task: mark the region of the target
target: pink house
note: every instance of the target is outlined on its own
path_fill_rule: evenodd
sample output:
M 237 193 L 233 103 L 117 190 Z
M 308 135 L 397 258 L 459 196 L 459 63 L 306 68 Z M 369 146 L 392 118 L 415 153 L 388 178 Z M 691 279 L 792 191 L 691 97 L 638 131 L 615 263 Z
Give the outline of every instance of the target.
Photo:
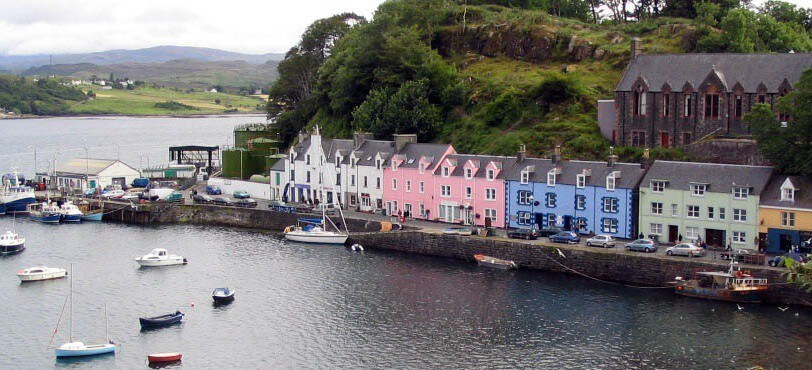
M 501 228 L 505 226 L 505 181 L 504 176 L 516 162 L 516 157 L 469 155 L 452 154 L 445 157 L 434 171 L 435 182 L 434 195 L 435 214 L 429 218 L 446 222 L 482 226 L 491 226 Z
M 434 188 L 435 177 L 433 173 L 442 160 L 448 155 L 456 153 L 452 145 L 444 144 L 438 144 L 416 143 L 416 137 L 402 139 L 405 135 L 396 135 L 395 142 L 396 150 L 383 172 L 384 183 L 383 197 L 387 214 L 394 215 L 398 214 L 417 219 L 431 219 L 436 218 L 436 212 Z

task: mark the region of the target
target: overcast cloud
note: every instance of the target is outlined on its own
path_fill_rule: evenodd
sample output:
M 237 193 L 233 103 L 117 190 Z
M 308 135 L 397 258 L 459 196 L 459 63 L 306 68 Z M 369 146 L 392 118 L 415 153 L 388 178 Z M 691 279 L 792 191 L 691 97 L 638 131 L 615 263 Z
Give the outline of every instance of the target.
M 352 12 L 370 18 L 377 7 L 383 0 L 343 0 L 337 1 L 319 0 L 267 1 L 157 0 L 0 0 L 0 54 L 14 55 L 80 53 L 118 49 L 134 49 L 165 45 L 209 47 L 231 51 L 255 54 L 274 52 L 285 52 L 298 41 L 304 29 L 315 20 L 344 12 Z
M 272 52 L 285 52 L 298 41 L 305 28 L 315 20 L 344 12 L 352 12 L 370 18 L 377 7 L 384 0 L 268 0 L 262 1 L 224 0 L 0 0 L 0 54 L 14 55 L 80 53 L 118 49 L 135 49 L 163 45 L 210 47 L 224 50 L 256 54 Z M 803 7 L 812 7 L 812 0 L 790 0 Z

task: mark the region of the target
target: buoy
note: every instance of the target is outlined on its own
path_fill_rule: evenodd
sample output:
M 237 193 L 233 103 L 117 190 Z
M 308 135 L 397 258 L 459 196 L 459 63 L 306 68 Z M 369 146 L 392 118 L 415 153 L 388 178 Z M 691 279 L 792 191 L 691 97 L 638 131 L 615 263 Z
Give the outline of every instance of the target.
M 192 301 L 190 306 L 193 307 L 195 306 L 195 303 L 193 302 Z

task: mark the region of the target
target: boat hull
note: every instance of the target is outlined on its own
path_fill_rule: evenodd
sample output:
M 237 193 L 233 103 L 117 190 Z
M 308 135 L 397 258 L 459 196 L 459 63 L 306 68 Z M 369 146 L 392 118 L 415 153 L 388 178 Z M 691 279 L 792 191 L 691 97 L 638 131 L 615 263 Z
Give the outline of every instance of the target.
M 185 258 L 181 257 L 177 258 L 170 258 L 159 260 L 136 259 L 136 261 L 140 266 L 145 267 L 156 267 L 165 266 L 182 265 L 187 263 Z
M 35 212 L 30 214 L 30 218 L 34 221 L 45 223 L 58 224 L 61 219 L 61 215 L 57 213 L 43 213 Z
M 484 261 L 477 261 L 480 266 L 498 269 L 501 269 L 506 270 L 515 268 L 515 265 L 507 264 L 495 263 Z
M 28 205 L 36 203 L 36 200 L 33 194 L 30 196 L 17 196 L 12 199 L 10 196 L 8 199 L 0 199 L 0 214 L 28 213 Z
M 97 213 L 86 214 L 82 216 L 82 220 L 91 221 L 102 221 L 103 212 L 99 212 Z
M 65 214 L 67 215 L 62 215 L 61 221 L 66 222 L 73 222 L 73 223 L 77 222 L 81 222 L 83 218 L 83 214 Z
M 305 232 L 289 232 L 285 234 L 285 238 L 292 241 L 305 243 L 322 244 L 336 244 L 340 245 L 345 244 L 347 239 L 348 239 L 348 235 L 334 234 L 336 235 L 322 234 L 312 234 Z
M 762 298 L 762 294 L 764 290 L 757 290 L 735 291 L 727 289 L 717 289 L 686 286 L 678 286 L 674 289 L 677 294 L 690 297 L 740 303 L 760 303 Z
M 513 269 L 517 267 L 513 261 L 508 260 L 504 260 L 493 257 L 487 256 L 480 254 L 476 254 L 478 255 L 474 255 L 474 258 L 480 266 L 492 268 L 508 270 L 509 269 Z
M 148 354 L 148 361 L 151 363 L 169 362 L 182 361 L 182 353 L 161 353 L 159 354 Z
M 19 279 L 23 282 L 40 281 L 44 280 L 57 279 L 67 276 L 67 271 L 63 269 L 63 270 L 51 272 L 31 274 L 18 274 Z
M 148 318 L 139 318 L 141 328 L 153 328 L 171 325 L 181 322 L 184 316 L 181 312 L 180 314 L 171 314 L 160 316 Z
M 0 254 L 7 255 L 13 254 L 21 252 L 25 249 L 24 242 L 22 243 L 10 245 L 0 245 Z
M 60 347 L 55 350 L 56 357 L 78 357 L 100 355 L 102 354 L 113 353 L 115 352 L 115 345 L 111 344 L 102 344 L 98 345 L 78 346 L 74 348 L 64 348 Z

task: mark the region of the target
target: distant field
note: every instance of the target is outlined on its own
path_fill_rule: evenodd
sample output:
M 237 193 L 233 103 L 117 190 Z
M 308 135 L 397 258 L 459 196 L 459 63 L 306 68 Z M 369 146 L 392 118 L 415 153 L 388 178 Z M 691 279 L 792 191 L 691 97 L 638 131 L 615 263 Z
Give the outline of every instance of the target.
M 261 112 L 266 102 L 256 97 L 234 95 L 222 93 L 196 92 L 192 93 L 186 93 L 164 88 L 160 89 L 145 87 L 134 90 L 101 90 L 96 86 L 80 86 L 83 91 L 93 90 L 96 94 L 96 98 L 91 100 L 73 105 L 71 111 L 78 114 L 110 114 L 133 115 L 184 115 L 225 113 L 234 109 L 241 113 Z M 170 101 L 181 103 L 196 108 L 175 110 L 156 108 L 154 104 Z M 215 103 L 216 98 L 220 100 L 220 104 Z

